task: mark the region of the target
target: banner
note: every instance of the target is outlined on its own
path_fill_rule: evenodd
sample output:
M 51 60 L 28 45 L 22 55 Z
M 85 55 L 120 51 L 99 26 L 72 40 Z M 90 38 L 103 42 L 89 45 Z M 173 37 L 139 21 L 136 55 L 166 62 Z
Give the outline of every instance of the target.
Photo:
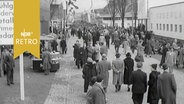
M 40 0 L 14 0 L 14 58 L 18 57 L 21 54 L 26 51 L 30 52 L 33 55 L 38 58 L 40 58 Z
M 13 0 L 0 0 L 0 45 L 12 45 L 13 43 L 13 20 L 14 22 L 13 15 L 14 15 L 13 12 Z

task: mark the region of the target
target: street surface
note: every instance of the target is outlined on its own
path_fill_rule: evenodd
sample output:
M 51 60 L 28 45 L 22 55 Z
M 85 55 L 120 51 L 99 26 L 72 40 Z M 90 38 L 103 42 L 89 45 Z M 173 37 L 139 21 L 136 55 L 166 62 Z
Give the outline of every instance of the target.
M 86 103 L 85 98 L 86 93 L 83 93 L 83 84 L 84 82 L 82 78 L 82 69 L 77 69 L 77 68 L 74 63 L 73 54 L 73 44 L 76 42 L 77 38 L 75 37 L 71 37 L 68 42 L 68 51 L 66 55 L 63 55 L 63 59 L 61 61 L 62 66 L 59 71 L 55 73 L 55 77 L 48 95 L 46 99 L 44 104 L 84 104 Z M 112 69 L 110 72 L 109 84 L 108 88 L 107 93 L 108 104 L 133 104 L 132 99 L 131 100 L 132 93 L 131 92 L 127 92 L 127 86 L 123 85 L 120 92 L 116 93 L 115 92 L 115 88 L 113 84 L 112 86 Z M 183 82 L 184 76 L 182 71 L 181 70 L 183 69 L 175 69 L 173 73 L 174 73 L 177 85 L 177 104 L 183 104 L 184 102 L 184 95 L 183 97 L 184 91 L 183 87 L 184 85 L 184 80 Z M 147 78 L 149 78 L 149 73 L 151 72 L 150 67 L 150 65 L 154 63 L 159 64 L 159 60 L 152 58 L 145 57 L 144 59 L 145 61 L 143 67 L 143 71 L 147 73 Z M 115 54 L 114 47 L 112 44 L 108 53 L 108 60 L 111 61 L 115 58 Z M 147 93 L 144 94 L 144 99 L 143 104 L 147 104 Z M 125 56 L 123 53 L 123 49 L 120 49 L 120 53 L 123 55 L 121 56 L 124 60 Z M 132 58 L 134 58 L 136 53 L 132 55 Z M 158 68 L 159 71 L 162 72 L 162 70 Z M 136 68 L 136 63 L 135 66 Z

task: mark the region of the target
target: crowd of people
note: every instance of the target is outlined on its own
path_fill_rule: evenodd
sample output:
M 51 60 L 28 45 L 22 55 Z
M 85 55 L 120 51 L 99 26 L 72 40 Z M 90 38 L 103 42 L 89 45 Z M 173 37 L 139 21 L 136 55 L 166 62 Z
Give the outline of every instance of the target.
M 109 72 L 112 68 L 113 74 L 113 83 L 112 83 L 115 87 L 115 92 L 121 91 L 121 85 L 126 83 L 127 87 L 127 91 L 130 91 L 130 85 L 132 85 L 132 97 L 134 104 L 142 104 L 144 94 L 147 90 L 147 86 L 149 86 L 148 91 L 148 95 L 147 102 L 151 104 L 158 104 L 160 98 L 162 100 L 162 104 L 176 104 L 176 91 L 177 89 L 175 79 L 173 74 L 173 70 L 174 66 L 183 67 L 184 61 L 184 50 L 183 46 L 179 47 L 176 40 L 171 44 L 164 42 L 162 43 L 154 39 L 154 36 L 152 32 L 145 32 L 136 30 L 132 33 L 131 27 L 127 29 L 117 28 L 111 28 L 107 27 L 105 28 L 93 27 L 83 28 L 83 29 L 73 30 L 72 34 L 77 36 L 79 40 L 77 40 L 73 47 L 74 49 L 73 55 L 78 69 L 82 68 L 83 77 L 84 81 L 84 92 L 87 93 L 87 104 L 106 104 L 106 94 L 109 82 Z M 152 54 L 161 54 L 162 58 L 159 65 L 163 70 L 162 74 L 157 71 L 157 64 L 152 64 L 151 67 L 152 72 L 150 73 L 148 83 L 147 80 L 147 74 L 142 70 L 144 61 L 144 57 L 152 57 Z M 114 45 L 116 59 L 111 62 L 107 59 L 108 54 L 108 50 L 113 48 L 110 48 L 110 44 Z M 121 58 L 120 50 L 121 46 L 123 49 L 123 55 L 127 55 L 125 59 Z M 132 58 L 131 55 L 135 53 L 135 50 L 137 50 L 135 58 Z M 137 70 L 134 70 L 134 61 L 136 64 Z M 83 41 L 83 45 L 78 41 L 82 39 Z M 87 88 L 91 85 L 91 89 Z

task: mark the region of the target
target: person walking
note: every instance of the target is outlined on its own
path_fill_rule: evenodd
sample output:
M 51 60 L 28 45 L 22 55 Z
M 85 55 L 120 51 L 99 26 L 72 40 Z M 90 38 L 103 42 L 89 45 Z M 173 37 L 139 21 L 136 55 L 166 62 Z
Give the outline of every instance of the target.
M 157 64 L 152 64 L 151 67 L 152 72 L 149 74 L 149 79 L 148 83 L 149 87 L 148 91 L 147 102 L 150 104 L 158 104 L 159 99 L 158 95 L 157 86 L 157 81 L 158 77 L 160 74 L 161 73 L 157 71 Z
M 60 49 L 62 50 L 62 54 L 66 54 L 67 50 L 67 45 L 66 40 L 63 36 L 62 39 L 60 42 Z
M 163 45 L 161 49 L 161 53 L 162 55 L 160 63 L 159 67 L 160 66 L 161 67 L 165 62 L 166 55 L 168 50 L 168 47 L 166 43 L 163 43 Z
M 7 76 L 7 85 L 10 86 L 10 84 L 14 84 L 13 77 L 14 72 L 15 64 L 13 57 L 13 55 L 9 52 L 10 51 L 6 49 L 7 53 L 6 51 L 7 55 L 5 57 L 4 62 L 6 66 Z
M 51 65 L 51 56 L 49 51 L 47 50 L 49 49 L 44 49 L 46 50 L 42 53 L 43 65 L 43 70 L 45 71 L 45 75 L 48 75 L 50 73 Z
M 107 56 L 108 52 L 108 49 L 106 45 L 102 42 L 101 45 L 100 49 L 100 53 L 101 55 L 106 54 Z
M 107 91 L 107 90 L 109 79 L 109 70 L 111 70 L 111 63 L 108 61 L 107 60 L 106 54 L 104 54 L 102 55 L 102 59 L 97 65 L 97 76 L 99 76 L 103 78 L 102 85 L 103 88 L 106 93 Z
M 132 72 L 131 80 L 132 86 L 132 97 L 134 104 L 142 104 L 144 93 L 146 92 L 147 88 L 147 77 L 146 73 L 141 70 L 143 66 L 143 63 L 141 62 L 137 62 L 137 68 L 138 68 L 137 70 Z
M 166 56 L 165 63 L 168 65 L 170 73 L 174 72 L 173 71 L 174 65 L 176 65 L 176 57 L 177 57 L 175 52 L 174 51 L 173 47 L 170 47 L 168 52 L 167 50 Z
M 110 35 L 108 34 L 105 35 L 106 45 L 109 49 L 110 47 Z
M 129 85 L 126 87 L 128 87 L 128 91 L 130 91 L 130 87 L 129 87 L 131 83 L 130 80 L 132 72 L 134 69 L 134 61 L 131 57 L 131 55 L 132 54 L 128 53 L 127 52 L 126 57 L 124 60 L 124 66 L 125 64 L 124 71 L 124 84 L 125 84 Z
M 87 63 L 84 65 L 82 73 L 84 74 L 82 76 L 84 80 L 84 92 L 86 93 L 88 90 L 89 84 L 91 80 L 92 77 L 97 76 L 96 65 L 97 64 L 94 64 L 92 59 L 89 57 L 88 56 Z
M 164 72 L 162 74 L 158 76 L 158 84 L 157 82 L 158 86 L 157 84 L 159 98 L 161 99 L 162 104 L 176 104 L 176 98 L 177 86 L 174 76 L 174 74 L 170 73 L 169 74 L 168 66 L 167 64 L 163 64 L 163 68 Z
M 115 85 L 115 92 L 116 92 L 120 91 L 121 87 L 121 85 L 123 84 L 123 80 L 124 76 L 123 78 L 124 73 L 123 75 L 124 69 L 124 64 L 123 60 L 120 59 L 120 56 L 122 56 L 118 53 L 116 53 L 116 59 L 112 61 L 112 65 L 113 75 L 113 85 Z
M 102 87 L 101 84 L 101 83 L 103 79 L 101 77 L 97 76 L 98 77 L 93 77 L 91 80 L 90 84 L 92 87 L 87 93 L 87 98 L 86 96 L 87 100 L 86 104 L 106 104 L 106 96 L 105 92 Z

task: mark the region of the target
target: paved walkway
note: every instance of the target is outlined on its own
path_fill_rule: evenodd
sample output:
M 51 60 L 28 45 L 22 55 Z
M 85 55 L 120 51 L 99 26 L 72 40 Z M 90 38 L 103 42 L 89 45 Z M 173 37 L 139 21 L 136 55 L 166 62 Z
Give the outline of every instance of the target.
M 62 56 L 64 57 L 61 61 L 61 67 L 59 71 L 55 73 L 55 77 L 51 88 L 48 96 L 46 100 L 45 99 L 45 104 L 84 104 L 86 103 L 85 98 L 85 93 L 83 93 L 83 85 L 82 72 L 81 68 L 79 71 L 77 68 L 74 64 L 73 57 L 73 49 L 72 45 L 75 43 L 76 39 L 76 37 L 71 37 L 68 43 L 68 51 L 67 55 Z M 127 86 L 123 85 L 121 91 L 117 93 L 115 93 L 115 89 L 113 85 L 112 84 L 112 71 L 111 69 L 110 74 L 109 85 L 107 94 L 108 104 L 133 104 L 131 97 L 131 92 L 127 92 Z M 184 100 L 184 95 L 183 97 L 184 90 L 183 88 L 184 84 L 184 80 L 183 82 L 184 77 L 184 73 L 180 72 L 182 71 L 174 70 L 174 72 L 177 84 L 178 89 L 177 94 L 177 104 L 183 104 Z M 150 67 L 151 63 L 155 63 L 159 64 L 159 61 L 153 58 L 145 58 L 144 66 L 143 67 L 143 71 L 145 71 L 149 78 L 149 73 L 151 72 Z M 111 61 L 116 58 L 115 57 L 114 54 L 115 56 L 114 46 L 111 46 L 111 48 L 108 53 L 108 60 Z M 143 104 L 148 104 L 146 103 L 147 99 L 147 92 L 144 96 L 144 99 Z M 125 56 L 126 55 L 122 55 L 123 60 Z M 136 55 L 132 55 L 133 59 L 135 56 Z M 162 72 L 161 68 L 160 70 L 159 68 L 158 70 Z M 122 49 L 119 50 L 122 52 Z

